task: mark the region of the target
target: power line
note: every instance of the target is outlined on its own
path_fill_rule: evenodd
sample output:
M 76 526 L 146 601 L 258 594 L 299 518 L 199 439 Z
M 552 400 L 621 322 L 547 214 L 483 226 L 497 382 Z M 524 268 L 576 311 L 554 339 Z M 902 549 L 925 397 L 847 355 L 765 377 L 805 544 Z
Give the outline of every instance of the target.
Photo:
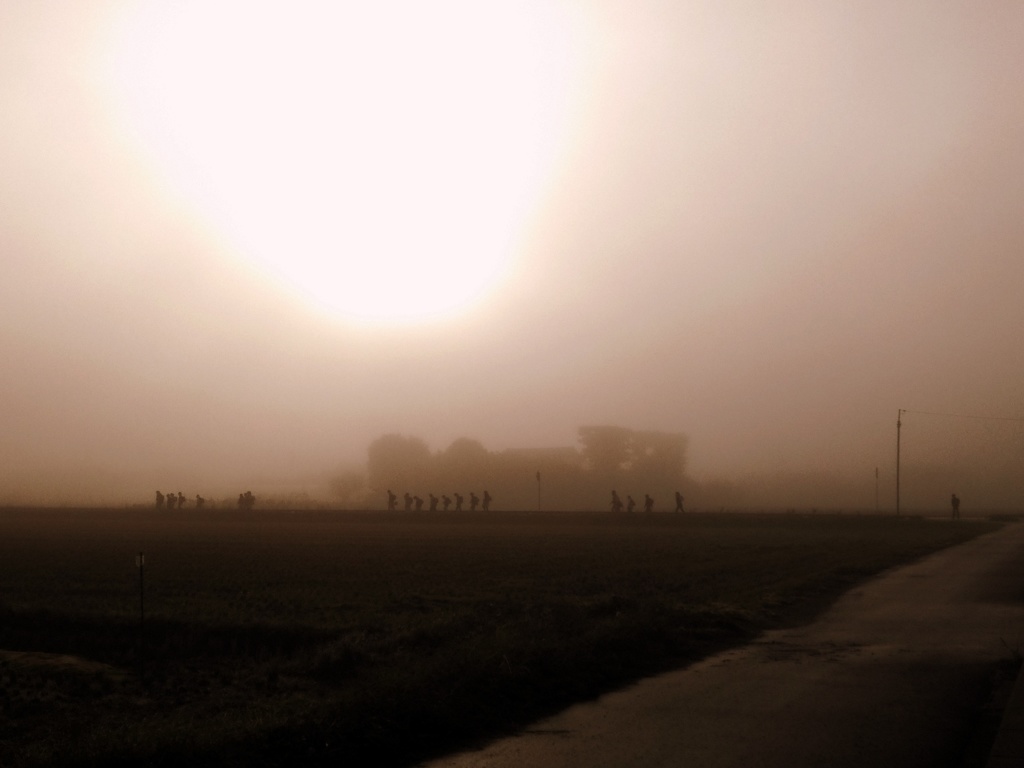
M 1024 417 L 1013 417 L 991 416 L 961 414 L 938 412 L 925 411 L 902 409 L 903 413 L 940 416 L 944 417 L 959 418 L 978 420 L 999 421 L 1020 422 L 1024 422 Z

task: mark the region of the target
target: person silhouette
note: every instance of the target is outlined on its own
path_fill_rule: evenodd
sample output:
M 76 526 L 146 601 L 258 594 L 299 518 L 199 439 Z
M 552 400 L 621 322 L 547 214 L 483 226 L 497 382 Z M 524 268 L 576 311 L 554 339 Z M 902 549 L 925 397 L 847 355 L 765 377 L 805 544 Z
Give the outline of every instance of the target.
M 414 498 L 415 506 L 415 510 L 421 513 L 424 501 L 421 497 L 415 496 Z
M 490 504 L 492 497 L 486 489 L 483 495 L 482 504 L 482 508 L 483 512 L 489 512 Z
M 631 514 L 635 511 L 636 505 L 635 501 L 631 495 L 627 495 L 627 506 L 626 511 Z
M 460 493 L 454 493 L 455 501 L 455 512 L 462 512 L 464 498 Z
M 470 497 L 470 510 L 475 512 L 479 503 L 479 499 L 474 492 L 471 492 Z
M 960 511 L 959 513 L 960 500 L 954 492 L 951 497 L 952 515 L 952 519 L 960 519 Z
M 195 505 L 196 509 L 202 509 L 205 503 L 205 498 L 198 494 L 197 493 L 195 500 Z
M 163 509 L 165 501 L 165 496 L 157 489 L 155 499 L 155 505 L 156 509 Z
M 645 494 L 644 508 L 645 512 L 649 513 L 653 511 L 654 502 L 653 498 L 649 495 Z
M 618 513 L 622 511 L 623 505 L 621 500 L 616 490 L 613 489 L 611 492 L 611 511 L 614 513 Z
M 395 511 L 397 506 L 397 496 L 389 488 L 387 491 L 388 502 L 387 503 L 387 510 L 391 512 Z
M 439 499 L 435 495 L 431 493 L 429 496 L 429 512 L 436 512 Z
M 174 493 L 168 493 L 166 497 L 166 508 L 169 510 L 174 510 L 177 500 L 177 498 Z
M 411 511 L 413 502 L 413 498 L 408 492 L 404 492 L 404 510 L 407 512 Z
M 187 501 L 185 496 L 179 491 L 177 495 L 177 504 L 179 509 L 183 509 L 186 505 Z
M 446 512 L 448 511 L 452 501 L 450 497 L 446 495 L 443 495 L 442 498 L 443 511 Z
M 676 504 L 675 511 L 682 513 L 685 511 L 683 505 L 684 496 L 678 491 L 675 491 L 675 500 Z

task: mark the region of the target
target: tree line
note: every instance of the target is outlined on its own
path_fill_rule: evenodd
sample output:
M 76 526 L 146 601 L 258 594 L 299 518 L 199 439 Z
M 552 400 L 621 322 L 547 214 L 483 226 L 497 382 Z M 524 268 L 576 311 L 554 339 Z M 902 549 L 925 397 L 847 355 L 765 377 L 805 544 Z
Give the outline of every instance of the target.
M 479 440 L 461 436 L 443 450 L 433 451 L 422 438 L 394 433 L 382 435 L 369 445 L 363 494 L 367 506 L 386 507 L 388 490 L 427 498 L 432 495 L 479 492 L 486 488 L 500 503 L 500 508 L 517 510 L 608 509 L 611 490 L 641 498 L 649 493 L 657 502 L 657 509 L 671 509 L 676 491 L 684 485 L 688 438 L 682 433 L 636 430 L 617 426 L 597 425 L 578 428 L 578 445 L 552 448 L 529 448 L 489 451 Z M 339 476 L 336 488 L 340 495 L 355 496 L 357 484 L 351 475 Z

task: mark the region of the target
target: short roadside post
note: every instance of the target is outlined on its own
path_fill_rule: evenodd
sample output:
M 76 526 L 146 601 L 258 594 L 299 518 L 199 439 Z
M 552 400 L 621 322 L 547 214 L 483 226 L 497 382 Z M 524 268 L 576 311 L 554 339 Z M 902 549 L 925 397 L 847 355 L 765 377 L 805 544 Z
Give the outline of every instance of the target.
M 144 574 L 145 558 L 144 553 L 140 551 L 136 557 L 136 564 L 139 574 L 139 606 L 140 612 L 139 635 L 139 672 L 140 684 L 144 684 Z

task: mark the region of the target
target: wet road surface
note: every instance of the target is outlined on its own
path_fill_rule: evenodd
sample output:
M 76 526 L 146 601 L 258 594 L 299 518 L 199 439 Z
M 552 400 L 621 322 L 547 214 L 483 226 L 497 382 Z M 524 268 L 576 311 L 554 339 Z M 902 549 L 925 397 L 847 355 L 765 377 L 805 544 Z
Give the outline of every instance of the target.
M 980 699 L 986 694 L 995 664 L 1024 649 L 1024 524 L 1018 523 L 885 574 L 848 593 L 816 621 L 803 627 L 768 632 L 748 646 L 721 653 L 684 669 L 652 678 L 589 703 L 578 705 L 486 747 L 428 763 L 429 768 L 619 768 L 643 766 L 853 767 L 957 766 Z

